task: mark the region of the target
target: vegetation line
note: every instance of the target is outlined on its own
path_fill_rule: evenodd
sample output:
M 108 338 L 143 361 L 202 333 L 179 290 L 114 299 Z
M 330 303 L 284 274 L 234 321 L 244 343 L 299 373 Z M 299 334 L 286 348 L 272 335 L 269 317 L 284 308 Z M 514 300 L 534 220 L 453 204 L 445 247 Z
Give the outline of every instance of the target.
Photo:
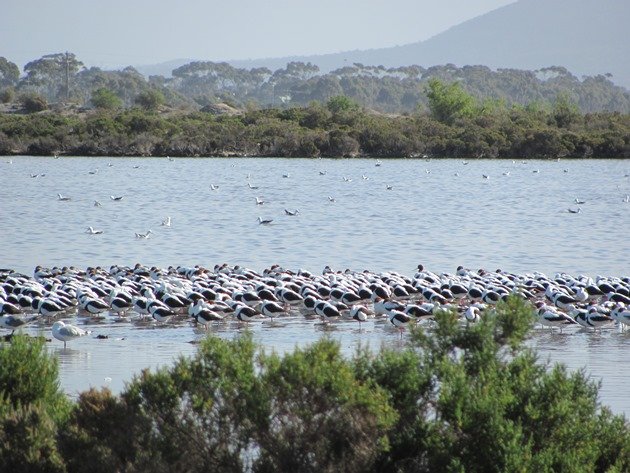
M 150 156 L 371 157 L 383 157 L 496 158 L 630 158 L 630 115 L 611 112 L 582 114 L 566 96 L 560 96 L 550 108 L 536 106 L 508 106 L 494 102 L 478 102 L 456 83 L 448 84 L 435 79 L 428 83 L 429 111 L 406 115 L 386 115 L 364 109 L 344 95 L 333 97 L 323 104 L 317 102 L 298 108 L 238 111 L 226 105 L 213 108 L 227 113 L 188 112 L 172 110 L 163 106 L 163 97 L 156 91 L 140 95 L 137 107 L 121 110 L 107 91 L 99 89 L 94 99 L 99 108 L 86 112 L 43 111 L 21 114 L 0 114 L 0 155 Z M 40 110 L 41 105 L 34 96 L 23 99 L 24 109 Z

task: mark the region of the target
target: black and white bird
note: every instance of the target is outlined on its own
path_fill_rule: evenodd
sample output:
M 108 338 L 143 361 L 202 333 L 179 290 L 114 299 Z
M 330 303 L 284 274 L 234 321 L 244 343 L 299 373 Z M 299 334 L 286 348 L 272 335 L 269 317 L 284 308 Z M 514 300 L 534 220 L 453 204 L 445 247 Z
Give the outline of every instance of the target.
M 97 315 L 107 311 L 111 308 L 108 304 L 99 299 L 95 298 L 86 298 L 80 303 L 80 307 L 85 311 L 92 315 Z
M 174 311 L 161 305 L 155 304 L 149 304 L 148 308 L 149 312 L 153 319 L 160 323 L 167 323 L 176 315 Z
M 259 304 L 258 310 L 263 316 L 268 317 L 273 321 L 273 318 L 283 315 L 286 313 L 284 308 L 277 303 L 272 301 L 266 301 Z
M 263 219 L 263 218 L 259 216 L 258 219 L 258 223 L 261 225 L 268 225 L 272 223 L 273 221 L 273 219 Z
M 205 330 L 207 330 L 208 325 L 215 321 L 221 321 L 225 318 L 217 312 L 213 310 L 204 307 L 197 312 L 193 317 L 197 323 L 203 325 Z
M 258 316 L 258 313 L 252 308 L 244 304 L 239 304 L 235 309 L 234 314 L 236 318 L 240 321 L 247 323 Z
M 415 319 L 411 316 L 400 311 L 396 310 L 391 310 L 388 317 L 391 324 L 401 330 L 401 338 L 402 336 L 402 332 L 406 326 L 410 325 Z
M 328 302 L 324 301 L 320 301 L 315 304 L 314 309 L 316 314 L 325 322 L 329 322 L 329 321 L 338 319 L 342 316 L 339 311 L 335 306 Z
M 358 305 L 353 305 L 350 310 L 349 314 L 351 319 L 358 321 L 361 327 L 361 323 L 365 322 L 369 319 L 369 314 L 367 310 L 364 306 Z

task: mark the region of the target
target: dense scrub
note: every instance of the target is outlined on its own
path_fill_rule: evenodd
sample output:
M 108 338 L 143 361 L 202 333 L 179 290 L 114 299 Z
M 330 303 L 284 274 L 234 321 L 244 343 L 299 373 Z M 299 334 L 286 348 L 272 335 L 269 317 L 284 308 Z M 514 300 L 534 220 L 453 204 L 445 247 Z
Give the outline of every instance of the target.
M 582 114 L 569 104 L 560 100 L 552 107 L 508 107 L 492 103 L 480 103 L 471 108 L 470 101 L 449 104 L 448 89 L 445 97 L 439 97 L 440 89 L 430 104 L 431 112 L 404 116 L 379 115 L 333 97 L 326 105 L 315 103 L 303 108 L 254 110 L 231 116 L 218 116 L 201 112 L 179 112 L 161 113 L 144 109 L 106 110 L 70 115 L 45 111 L 34 114 L 0 114 L 0 155 L 51 155 L 55 153 L 68 155 L 153 156 L 203 156 L 352 157 L 359 156 L 382 157 L 414 157 L 426 155 L 432 157 L 485 158 L 630 158 L 630 115 L 615 113 Z
M 598 405 L 597 386 L 581 372 L 569 373 L 563 366 L 543 366 L 523 343 L 532 324 L 533 312 L 526 302 L 514 298 L 487 312 L 476 325 L 462 325 L 452 312 L 438 314 L 434 328 L 415 328 L 406 347 L 372 352 L 363 347 L 351 358 L 342 357 L 339 344 L 326 339 L 282 356 L 262 351 L 246 332 L 232 342 L 210 336 L 203 341 L 195 357 L 179 359 L 172 367 L 137 375 L 119 396 L 105 390 L 84 391 L 75 403 L 60 399 L 55 362 L 42 353 L 42 344 L 18 336 L 0 349 L 0 471 L 155 471 L 416 471 L 519 471 L 621 472 L 630 470 L 630 427 L 625 419 Z

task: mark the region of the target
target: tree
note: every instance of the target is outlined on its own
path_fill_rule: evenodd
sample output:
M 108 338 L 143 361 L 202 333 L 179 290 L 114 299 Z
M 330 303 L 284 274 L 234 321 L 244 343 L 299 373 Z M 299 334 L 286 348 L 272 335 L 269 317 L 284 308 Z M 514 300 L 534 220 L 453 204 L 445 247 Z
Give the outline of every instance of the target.
M 19 69 L 17 65 L 12 62 L 8 61 L 5 57 L 0 57 L 0 87 L 7 87 L 14 86 L 17 84 L 19 77 Z
M 562 92 L 557 95 L 553 105 L 552 116 L 555 121 L 557 126 L 561 128 L 567 128 L 580 117 L 579 109 L 575 103 L 571 99 L 567 93 Z
M 15 89 L 12 87 L 8 87 L 6 88 L 0 92 L 0 103 L 8 103 L 12 102 L 15 98 L 16 94 Z
M 69 99 L 70 95 L 70 90 L 74 83 L 75 77 L 83 63 L 77 59 L 73 53 L 66 52 L 46 55 L 37 60 L 27 63 L 24 69 L 27 75 L 23 82 L 24 86 L 32 88 L 46 95 L 48 99 Z
M 163 104 L 165 100 L 163 94 L 159 91 L 154 89 L 150 89 L 139 94 L 135 99 L 135 103 L 139 105 L 143 108 L 147 110 L 157 110 L 159 106 Z
M 114 93 L 110 90 L 102 87 L 92 92 L 91 102 L 96 108 L 108 110 L 112 110 L 120 108 L 122 105 L 122 100 Z
M 426 92 L 429 103 L 429 108 L 434 118 L 443 123 L 452 124 L 455 119 L 462 117 L 468 117 L 473 115 L 475 104 L 474 98 L 462 89 L 459 83 L 455 82 L 447 84 L 438 79 L 430 79 L 427 85 Z

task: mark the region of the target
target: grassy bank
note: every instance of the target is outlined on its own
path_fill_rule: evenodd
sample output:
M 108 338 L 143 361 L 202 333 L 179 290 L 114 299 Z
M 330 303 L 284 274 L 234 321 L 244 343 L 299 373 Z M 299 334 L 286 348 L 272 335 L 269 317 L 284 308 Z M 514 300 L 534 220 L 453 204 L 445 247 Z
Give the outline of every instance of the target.
M 157 471 L 414 471 L 523 471 L 630 471 L 630 427 L 626 420 L 598 404 L 598 387 L 581 372 L 569 374 L 563 366 L 541 366 L 534 352 L 523 345 L 533 323 L 533 309 L 525 302 L 514 297 L 483 316 L 477 325 L 461 325 L 454 313 L 439 313 L 434 329 L 417 328 L 399 350 L 383 349 L 376 353 L 361 348 L 351 359 L 342 357 L 338 343 L 324 339 L 313 345 L 281 356 L 263 351 L 246 333 L 232 342 L 208 336 L 193 358 L 180 358 L 172 367 L 137 375 L 120 395 L 97 389 L 81 393 L 77 401 L 71 401 L 59 391 L 56 360 L 47 356 L 43 342 L 17 337 L 0 348 L 0 471 Z

